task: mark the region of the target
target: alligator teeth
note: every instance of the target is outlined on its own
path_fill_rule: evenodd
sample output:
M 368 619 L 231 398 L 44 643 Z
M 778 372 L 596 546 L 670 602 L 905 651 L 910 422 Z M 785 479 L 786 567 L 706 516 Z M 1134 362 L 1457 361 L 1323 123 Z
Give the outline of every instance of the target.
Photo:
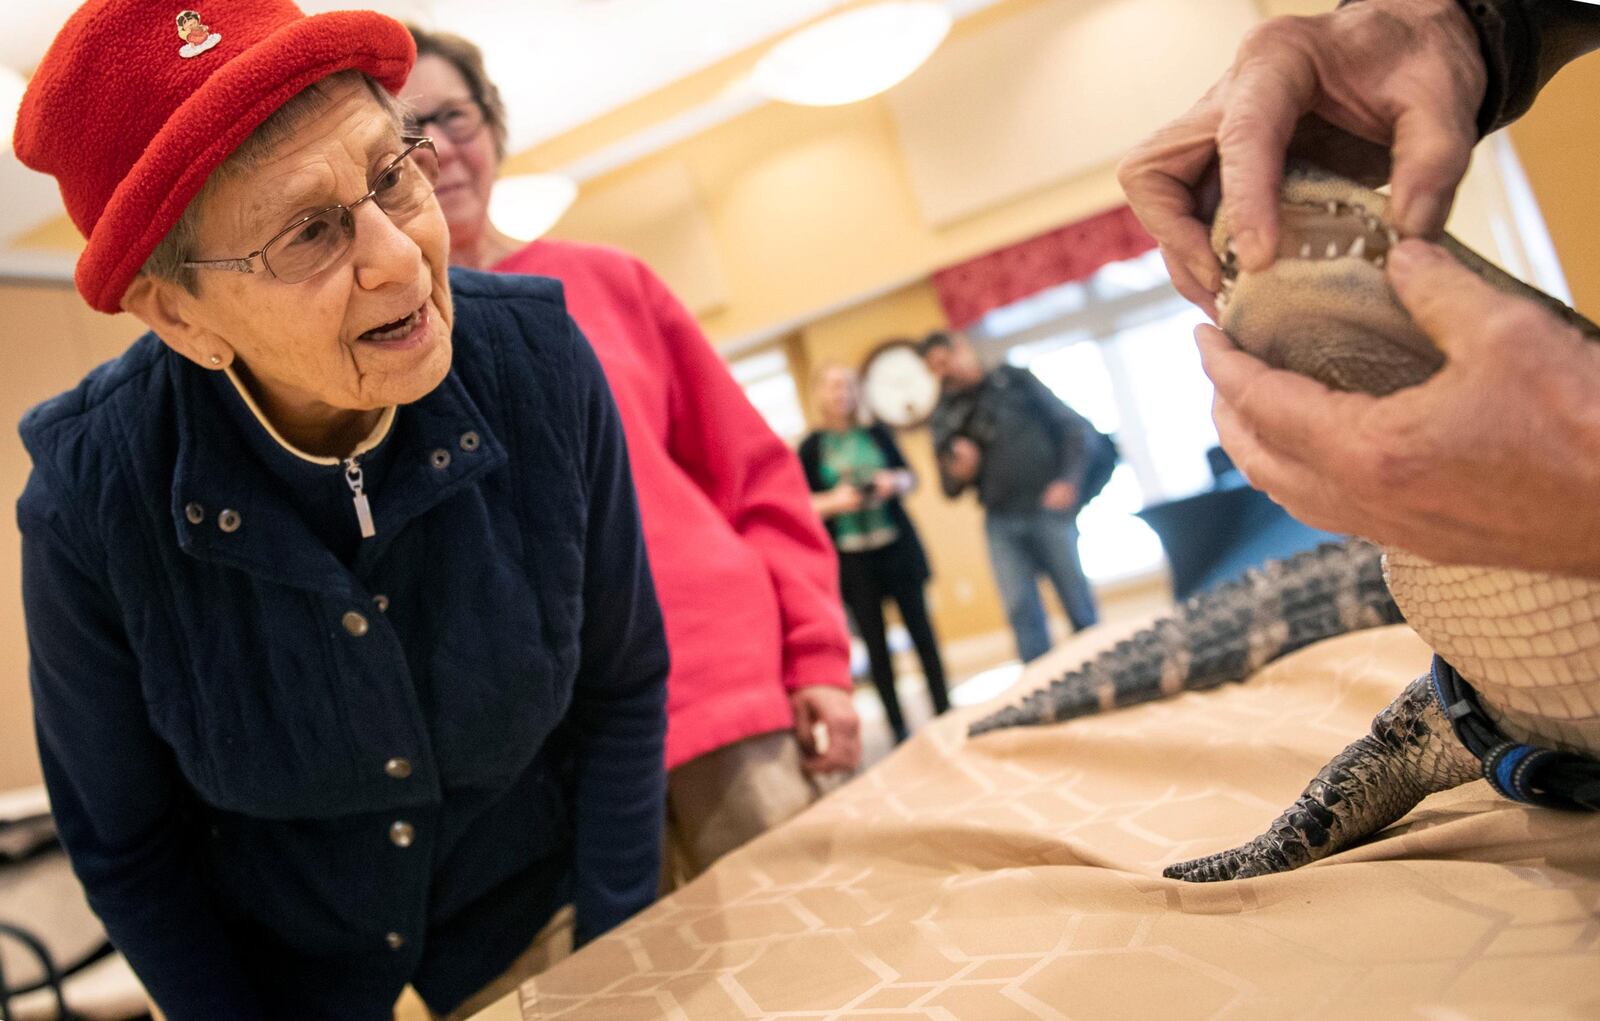
M 1359 258 L 1364 256 L 1366 243 L 1364 236 L 1357 236 L 1350 246 L 1347 253 L 1349 256 Z
M 1385 265 L 1385 256 L 1381 254 L 1375 257 L 1373 261 L 1374 266 L 1381 268 Z
M 1311 244 L 1308 242 L 1302 244 L 1299 254 L 1299 257 L 1303 259 L 1307 259 L 1311 257 Z
M 1399 244 L 1399 237 L 1396 230 L 1392 228 L 1386 228 L 1386 233 L 1389 244 L 1391 248 Z
M 1334 200 L 1327 201 L 1327 212 L 1331 215 L 1337 215 L 1339 211 L 1339 203 Z
M 1326 251 L 1326 258 L 1331 259 L 1336 258 L 1339 254 L 1339 248 L 1337 242 L 1331 240 L 1328 244 Z

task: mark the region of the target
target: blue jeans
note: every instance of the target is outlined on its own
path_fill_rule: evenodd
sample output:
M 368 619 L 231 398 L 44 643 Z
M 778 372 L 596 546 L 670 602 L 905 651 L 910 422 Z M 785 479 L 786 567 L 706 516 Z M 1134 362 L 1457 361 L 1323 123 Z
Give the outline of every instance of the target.
M 985 528 L 993 571 L 1015 638 L 1019 657 L 1026 663 L 1040 656 L 1051 648 L 1047 622 L 1037 583 L 1038 574 L 1047 574 L 1076 631 L 1096 623 L 1097 611 L 1092 591 L 1080 565 L 1077 549 L 1078 533 L 1074 517 L 1063 512 L 1043 510 L 1028 512 L 987 513 Z

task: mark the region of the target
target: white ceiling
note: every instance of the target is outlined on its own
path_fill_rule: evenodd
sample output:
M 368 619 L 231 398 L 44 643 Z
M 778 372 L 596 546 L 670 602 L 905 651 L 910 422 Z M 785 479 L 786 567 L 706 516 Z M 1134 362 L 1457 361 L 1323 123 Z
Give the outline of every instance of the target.
M 519 0 L 319 0 L 299 0 L 308 13 L 363 6 L 429 27 L 457 32 L 482 45 L 490 74 L 500 87 L 508 105 L 512 149 L 519 149 L 556 135 L 842 5 L 846 0 Z M 6 4 L 0 15 L 0 62 L 28 74 L 80 0 L 30 0 Z M 0 244 L 59 212 L 53 182 L 22 167 L 7 147 L 0 155 L 0 191 L 9 197 L 0 207 Z M 0 272 L 17 272 L 10 259 L 0 259 Z M 204 0 L 193 5 L 204 13 Z
M 523 147 L 552 136 L 843 4 L 842 0 L 445 0 L 303 0 L 299 5 L 309 13 L 361 6 L 467 36 L 484 47 L 490 72 L 509 99 L 513 146 Z M 27 73 L 36 64 L 56 32 L 79 3 L 75 0 L 29 0 L 7 4 L 0 16 L 0 62 Z M 204 0 L 193 5 L 204 13 Z
M 845 0 L 533 0 L 512 5 L 501 0 L 378 0 L 372 7 L 470 37 L 484 49 L 488 70 L 508 101 L 512 148 L 522 148 L 571 129 L 614 108 L 842 5 Z M 333 9 L 339 3 L 313 0 L 304 7 Z

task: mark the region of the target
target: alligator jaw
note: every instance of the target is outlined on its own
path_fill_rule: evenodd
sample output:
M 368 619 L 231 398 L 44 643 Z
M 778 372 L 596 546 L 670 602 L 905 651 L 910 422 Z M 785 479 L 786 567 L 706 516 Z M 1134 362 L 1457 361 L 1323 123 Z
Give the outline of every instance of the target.
M 1412 320 L 1390 289 L 1383 266 L 1398 237 L 1389 222 L 1388 197 L 1313 166 L 1298 162 L 1286 170 L 1280 195 L 1281 224 L 1276 261 L 1266 271 L 1242 272 L 1232 249 L 1230 225 L 1222 212 L 1212 226 L 1212 245 L 1223 267 L 1223 285 L 1217 299 L 1220 327 L 1243 349 L 1277 367 L 1299 372 L 1336 389 L 1383 395 L 1424 381 L 1444 364 L 1444 356 Z M 1600 341 L 1600 328 L 1561 302 L 1512 277 L 1446 234 L 1439 244 L 1471 272 L 1505 294 L 1532 300 L 1591 340 Z
M 1388 287 L 1383 266 L 1398 237 L 1387 221 L 1388 205 L 1385 196 L 1316 170 L 1296 167 L 1286 174 L 1282 192 L 1277 260 L 1266 271 L 1242 272 L 1232 250 L 1229 224 L 1221 214 L 1213 226 L 1212 241 L 1223 267 L 1223 287 L 1218 299 L 1219 324 L 1239 346 L 1275 366 L 1305 374 L 1333 388 L 1383 394 L 1421 382 L 1443 365 L 1443 356 L 1414 323 Z

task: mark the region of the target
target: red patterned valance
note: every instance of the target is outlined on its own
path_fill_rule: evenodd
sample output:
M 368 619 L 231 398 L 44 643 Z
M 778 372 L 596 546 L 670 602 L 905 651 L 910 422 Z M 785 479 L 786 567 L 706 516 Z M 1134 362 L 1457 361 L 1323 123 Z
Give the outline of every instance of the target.
M 1138 256 L 1157 246 L 1153 238 L 1142 228 L 1128 206 L 1122 206 L 938 271 L 931 277 L 949 322 L 959 329 L 970 325 L 992 310 L 1053 286 L 1086 278 L 1106 264 Z

